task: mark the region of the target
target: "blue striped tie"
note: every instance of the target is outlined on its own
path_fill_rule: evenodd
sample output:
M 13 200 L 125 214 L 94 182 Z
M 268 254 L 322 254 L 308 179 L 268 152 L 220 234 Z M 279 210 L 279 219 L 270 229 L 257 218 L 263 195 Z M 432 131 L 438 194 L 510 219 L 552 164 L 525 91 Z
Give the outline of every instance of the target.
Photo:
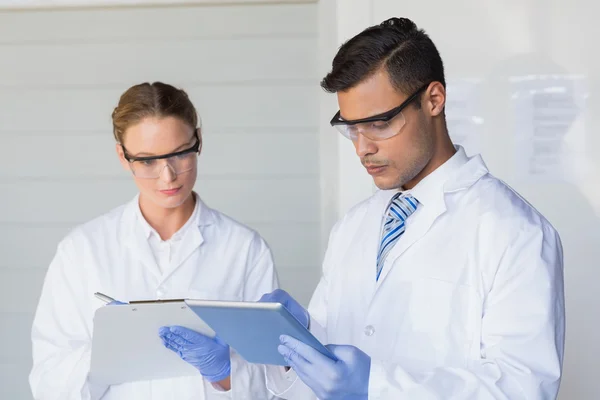
M 414 197 L 409 194 L 398 193 L 394 196 L 387 209 L 385 223 L 382 232 L 382 236 L 379 249 L 377 256 L 377 263 L 376 280 L 379 279 L 386 257 L 395 244 L 405 231 L 405 220 L 418 208 L 418 202 Z

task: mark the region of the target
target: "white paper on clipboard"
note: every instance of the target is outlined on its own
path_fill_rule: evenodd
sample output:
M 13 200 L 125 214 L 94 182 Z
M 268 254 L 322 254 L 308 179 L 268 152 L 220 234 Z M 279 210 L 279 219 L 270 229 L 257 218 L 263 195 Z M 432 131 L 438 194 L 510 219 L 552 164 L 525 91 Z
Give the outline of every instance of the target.
M 90 380 L 95 383 L 110 385 L 127 382 L 187 376 L 200 376 L 198 370 L 181 359 L 172 351 L 164 347 L 158 333 L 161 326 L 180 325 L 214 338 L 215 332 L 206 324 L 182 301 L 155 302 L 109 306 L 102 307 L 95 312 L 90 374 Z

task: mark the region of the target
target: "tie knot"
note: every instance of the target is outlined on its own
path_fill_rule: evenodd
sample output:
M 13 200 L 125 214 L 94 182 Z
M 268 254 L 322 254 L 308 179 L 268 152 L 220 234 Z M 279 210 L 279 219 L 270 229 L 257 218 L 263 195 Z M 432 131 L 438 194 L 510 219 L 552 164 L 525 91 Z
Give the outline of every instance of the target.
M 392 200 L 388 208 L 387 217 L 389 219 L 404 221 L 413 213 L 415 212 L 418 206 L 418 202 L 412 195 L 399 193 Z

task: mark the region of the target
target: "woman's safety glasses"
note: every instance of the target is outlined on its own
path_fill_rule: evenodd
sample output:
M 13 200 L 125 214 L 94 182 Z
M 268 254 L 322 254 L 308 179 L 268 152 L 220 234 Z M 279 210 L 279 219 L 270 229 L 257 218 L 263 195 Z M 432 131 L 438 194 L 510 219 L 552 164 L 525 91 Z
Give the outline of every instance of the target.
M 178 175 L 192 170 L 196 164 L 197 160 L 196 155 L 199 149 L 200 143 L 197 131 L 194 134 L 195 142 L 190 148 L 183 150 L 163 155 L 140 157 L 134 157 L 129 155 L 125 147 L 121 144 L 124 153 L 124 157 L 129 163 L 132 172 L 137 178 L 151 179 L 155 179 L 159 177 L 163 170 L 168 164 L 174 174 Z
M 376 141 L 388 139 L 398 134 L 406 122 L 402 111 L 422 93 L 429 85 L 429 83 L 420 88 L 397 107 L 383 113 L 373 116 L 361 119 L 353 120 L 345 120 L 341 118 L 339 110 L 329 123 L 338 130 L 345 137 L 353 141 L 357 140 L 359 133 L 371 140 Z

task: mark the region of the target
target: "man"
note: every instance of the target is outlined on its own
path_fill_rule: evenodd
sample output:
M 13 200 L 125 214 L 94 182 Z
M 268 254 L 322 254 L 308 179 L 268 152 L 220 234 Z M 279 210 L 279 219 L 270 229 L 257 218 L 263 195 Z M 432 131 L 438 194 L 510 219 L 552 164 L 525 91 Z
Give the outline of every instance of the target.
M 468 158 L 461 146 L 454 146 L 448 134 L 444 112 L 446 93 L 442 59 L 430 38 L 409 19 L 393 18 L 369 28 L 343 44 L 333 61 L 332 70 L 320 83 L 327 92 L 337 93 L 340 110 L 330 123 L 352 141 L 362 164 L 381 190 L 349 211 L 333 228 L 323 266 L 323 274 L 307 311 L 282 290 L 267 294 L 261 301 L 280 301 L 323 342 L 339 344 L 328 346 L 338 360 L 334 361 L 291 337 L 282 336 L 279 351 L 288 360 L 291 370 L 267 367 L 268 384 L 273 393 L 287 399 L 464 399 L 551 399 L 557 396 L 561 374 L 564 340 L 563 254 L 559 236 L 546 219 L 504 183 L 490 174 L 480 156 Z

